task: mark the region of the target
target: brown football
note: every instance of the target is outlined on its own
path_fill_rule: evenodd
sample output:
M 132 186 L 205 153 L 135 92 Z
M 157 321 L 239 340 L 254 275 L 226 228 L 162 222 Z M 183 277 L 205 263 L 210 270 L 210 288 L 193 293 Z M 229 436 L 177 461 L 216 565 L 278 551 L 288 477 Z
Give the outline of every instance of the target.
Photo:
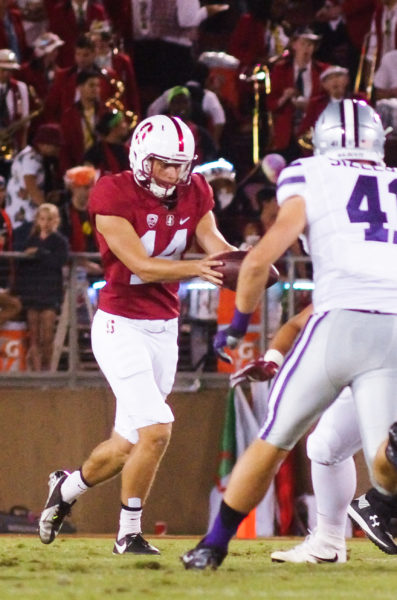
M 223 274 L 223 282 L 222 287 L 235 291 L 236 289 L 239 271 L 243 260 L 249 251 L 237 250 L 239 251 L 227 251 L 214 256 L 214 259 L 222 260 L 223 264 L 212 268 L 215 270 Z M 266 287 L 269 287 L 276 283 L 279 279 L 279 273 L 275 266 L 272 264 L 269 270 L 269 275 Z

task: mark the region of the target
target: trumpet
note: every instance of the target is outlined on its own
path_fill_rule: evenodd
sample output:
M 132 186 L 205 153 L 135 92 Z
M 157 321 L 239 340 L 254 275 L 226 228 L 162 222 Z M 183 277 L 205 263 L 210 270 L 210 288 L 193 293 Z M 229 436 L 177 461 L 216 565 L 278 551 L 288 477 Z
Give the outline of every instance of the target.
M 300 147 L 305 150 L 312 151 L 313 149 L 313 140 L 312 142 L 313 134 L 313 127 L 312 127 L 299 137 L 297 141 Z
M 242 80 L 253 83 L 254 93 L 253 124 L 252 122 L 253 142 L 253 160 L 254 164 L 258 164 L 260 157 L 259 129 L 260 119 L 260 98 L 261 86 L 267 96 L 270 93 L 271 89 L 270 73 L 267 65 L 257 64 L 254 68 L 251 75 L 249 75 L 243 73 L 239 75 L 239 79 Z M 273 129 L 273 121 L 271 112 L 268 110 L 267 115 L 269 138 L 269 141 L 272 137 L 271 133 Z
M 10 160 L 15 156 L 16 150 L 15 151 L 13 136 L 31 121 L 42 113 L 43 109 L 43 102 L 38 97 L 33 87 L 29 85 L 29 92 L 37 107 L 26 115 L 11 123 L 3 129 L 0 129 L 0 158 L 6 160 Z
M 111 77 L 106 69 L 101 69 L 102 74 L 109 82 L 112 86 L 114 90 L 114 94 L 107 99 L 105 103 L 106 107 L 110 109 L 115 109 L 123 113 L 129 123 L 129 128 L 134 129 L 137 124 L 138 120 L 138 115 L 132 111 L 128 110 L 125 110 L 125 106 L 121 99 L 122 95 L 124 94 L 125 88 L 123 81 L 115 78 Z
M 369 31 L 364 37 L 360 55 L 359 64 L 355 80 L 354 89 L 354 93 L 358 93 L 362 87 L 363 81 L 365 86 L 364 88 L 367 99 L 370 100 L 372 95 L 374 76 L 378 58 L 378 47 L 377 42 L 372 48 L 372 53 L 368 56 L 368 52 L 370 47 L 370 43 L 371 37 L 376 36 L 376 33 Z

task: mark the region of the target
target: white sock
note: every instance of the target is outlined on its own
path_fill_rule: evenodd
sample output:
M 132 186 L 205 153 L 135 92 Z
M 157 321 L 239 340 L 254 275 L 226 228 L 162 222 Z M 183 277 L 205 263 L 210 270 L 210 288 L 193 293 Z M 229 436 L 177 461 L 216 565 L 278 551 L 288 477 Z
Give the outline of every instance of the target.
M 347 516 L 347 509 L 354 496 L 356 488 L 356 471 L 354 461 L 352 457 L 333 465 L 324 465 L 312 461 L 311 468 L 313 488 L 316 499 L 317 509 L 317 528 L 316 533 L 325 540 L 329 540 L 330 543 L 345 543 L 345 536 Z
M 76 470 L 67 477 L 61 486 L 61 494 L 62 498 L 65 502 L 70 503 L 75 500 L 89 489 L 89 486 L 83 481 L 82 476 L 80 470 Z
M 117 538 L 119 540 L 129 534 L 141 533 L 141 521 L 142 511 L 141 500 L 137 498 L 128 498 L 128 507 L 123 504 L 120 512 L 119 527 Z

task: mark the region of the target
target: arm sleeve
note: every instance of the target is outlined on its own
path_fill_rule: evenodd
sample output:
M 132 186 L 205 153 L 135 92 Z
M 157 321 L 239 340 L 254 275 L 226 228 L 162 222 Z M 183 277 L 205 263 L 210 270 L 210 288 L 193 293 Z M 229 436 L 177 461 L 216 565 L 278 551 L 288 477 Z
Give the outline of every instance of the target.
M 305 197 L 307 190 L 307 183 L 305 171 L 303 167 L 302 162 L 298 160 L 294 162 L 288 167 L 286 167 L 281 173 L 277 185 L 277 200 L 280 207 L 290 196 L 299 195 Z
M 27 116 L 29 113 L 29 96 L 28 89 L 27 85 L 23 82 L 22 81 L 18 81 L 17 83 L 19 90 L 21 98 L 21 112 L 22 116 Z
M 29 152 L 29 153 L 24 155 L 22 165 L 22 176 L 31 175 L 37 177 L 38 173 L 42 166 L 40 161 L 34 156 L 33 152 Z
M 210 90 L 205 90 L 203 100 L 202 107 L 205 113 L 209 115 L 214 125 L 221 125 L 225 124 L 226 119 L 224 110 L 221 103 L 218 98 L 216 94 Z
M 396 57 L 397 53 L 392 53 L 395 55 L 390 57 L 386 53 L 382 58 L 381 63 L 374 76 L 374 83 L 375 87 L 383 89 L 387 89 L 392 87 L 392 83 L 390 75 L 393 70 L 395 70 L 394 61 Z M 390 64 L 389 58 L 394 58 L 393 63 Z
M 93 222 L 97 214 L 108 216 L 118 216 L 127 219 L 132 220 L 133 216 L 132 204 L 131 199 L 127 193 L 123 193 L 116 181 L 117 176 L 103 176 L 97 183 L 91 191 L 88 206 L 90 216 Z
M 201 22 L 205 20 L 208 16 L 207 10 L 204 6 L 200 8 L 200 2 L 197 0 L 177 0 L 177 14 L 179 25 L 182 27 L 195 27 L 199 26 Z
M 214 206 L 214 201 L 212 187 L 208 184 L 203 175 L 199 174 L 194 174 L 193 179 L 196 183 L 198 187 L 199 191 L 200 205 L 199 203 L 198 220 L 199 220 L 208 212 L 213 210 Z

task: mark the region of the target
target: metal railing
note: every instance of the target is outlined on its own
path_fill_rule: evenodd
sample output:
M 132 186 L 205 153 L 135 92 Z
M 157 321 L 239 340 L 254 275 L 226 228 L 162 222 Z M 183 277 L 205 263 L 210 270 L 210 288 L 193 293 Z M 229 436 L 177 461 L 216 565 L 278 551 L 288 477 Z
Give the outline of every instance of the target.
M 97 305 L 98 293 L 102 284 L 101 277 L 88 275 L 83 265 L 85 261 L 100 262 L 100 253 L 71 253 L 68 265 L 64 272 L 64 299 L 62 309 L 57 320 L 51 371 L 37 372 L 30 370 L 27 362 L 28 332 L 24 327 L 23 314 L 18 322 L 18 345 L 16 341 L 17 330 L 13 331 L 13 323 L 8 324 L 9 329 L 0 326 L 0 386 L 71 387 L 105 385 L 105 380 L 97 366 L 90 347 L 90 324 Z M 179 346 L 180 357 L 174 391 L 195 391 L 201 387 L 227 387 L 228 374 L 217 372 L 217 361 L 212 349 L 212 337 L 217 327 L 217 288 L 199 280 L 181 283 L 181 308 Z M 310 295 L 312 286 L 310 279 L 300 280 L 295 277 L 297 263 L 310 263 L 310 258 L 287 256 L 284 270 L 286 274 L 278 285 L 284 321 L 297 312 L 297 298 L 302 292 Z M 255 330 L 259 337 L 259 348 L 262 353 L 267 347 L 272 332 L 268 294 L 264 294 L 261 310 L 261 319 Z M 11 284 L 20 260 L 26 260 L 26 254 L 18 252 L 2 252 L 0 256 L 0 279 L 3 286 L 6 272 Z M 197 292 L 206 294 L 206 312 L 202 315 L 192 308 L 193 295 L 197 301 Z M 197 342 L 191 339 L 198 330 L 203 355 L 197 356 Z M 195 257 L 187 254 L 186 259 Z M 14 343 L 9 342 L 14 335 Z

